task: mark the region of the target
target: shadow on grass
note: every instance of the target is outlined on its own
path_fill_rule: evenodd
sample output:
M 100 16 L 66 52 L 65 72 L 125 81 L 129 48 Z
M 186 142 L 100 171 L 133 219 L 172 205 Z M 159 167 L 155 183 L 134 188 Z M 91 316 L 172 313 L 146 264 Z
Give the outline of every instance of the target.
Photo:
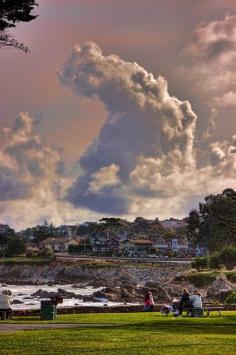
M 132 324 L 116 325 L 113 327 L 121 329 L 126 329 L 129 331 L 146 331 L 150 333 L 153 332 L 163 333 L 188 334 L 188 335 L 193 334 L 199 333 L 210 334 L 236 334 L 236 324 L 235 319 L 232 321 L 230 320 L 226 323 L 214 323 L 214 324 L 206 322 L 204 323 L 184 322 L 164 322 L 166 323 L 154 321 Z

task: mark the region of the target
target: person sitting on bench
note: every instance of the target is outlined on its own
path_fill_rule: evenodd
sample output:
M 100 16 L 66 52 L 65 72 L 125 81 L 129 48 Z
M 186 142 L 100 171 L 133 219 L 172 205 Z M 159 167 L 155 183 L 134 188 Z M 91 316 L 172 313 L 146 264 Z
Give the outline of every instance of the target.
M 1 319 L 3 320 L 12 318 L 11 317 L 11 311 L 12 313 L 10 302 L 11 304 L 11 300 L 8 294 L 8 291 L 4 291 L 4 289 L 0 295 L 0 311 Z
M 197 290 L 195 290 L 193 295 L 190 296 L 190 300 L 192 304 L 192 307 L 195 308 L 202 308 L 203 304 L 202 297 L 201 293 Z
M 190 298 L 190 294 L 188 290 L 185 288 L 183 291 L 183 293 L 180 299 L 179 308 L 179 314 L 177 315 L 181 316 L 182 314 L 183 308 L 191 308 L 192 306 Z

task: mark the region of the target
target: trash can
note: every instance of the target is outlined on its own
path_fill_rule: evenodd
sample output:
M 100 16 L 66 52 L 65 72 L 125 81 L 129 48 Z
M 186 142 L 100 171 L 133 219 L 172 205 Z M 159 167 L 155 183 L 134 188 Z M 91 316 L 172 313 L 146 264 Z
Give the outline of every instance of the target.
M 55 320 L 57 315 L 57 305 L 53 304 L 51 300 L 43 300 L 45 301 L 41 301 L 41 313 L 40 311 L 41 320 Z

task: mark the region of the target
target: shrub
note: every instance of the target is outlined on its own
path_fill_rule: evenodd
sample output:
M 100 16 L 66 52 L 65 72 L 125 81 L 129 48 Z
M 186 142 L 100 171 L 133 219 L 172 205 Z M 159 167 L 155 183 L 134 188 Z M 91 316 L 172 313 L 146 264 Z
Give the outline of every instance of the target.
M 208 267 L 209 261 L 208 257 L 197 257 L 192 263 L 191 265 L 193 269 L 194 268 L 198 270 L 196 271 L 202 271 L 200 270 L 207 269 Z
M 227 276 L 227 277 L 230 282 L 235 283 L 236 283 L 236 273 L 230 273 L 225 275 Z
M 198 288 L 205 287 L 209 286 L 213 282 L 215 281 L 216 277 L 217 276 L 213 273 L 192 273 L 186 276 L 189 281 L 196 287 Z
M 236 247 L 230 246 L 226 246 L 220 251 L 219 256 L 221 262 L 228 270 L 232 270 L 236 264 Z
M 217 270 L 221 269 L 222 265 L 221 261 L 219 257 L 219 254 L 213 254 L 209 259 L 209 265 L 211 269 Z
M 43 249 L 39 251 L 35 254 L 35 257 L 48 258 L 53 258 L 54 256 L 54 252 L 46 248 L 44 249 Z
M 236 304 L 236 291 L 232 291 L 232 293 L 226 298 L 225 303 L 228 304 Z
M 166 256 L 171 257 L 169 258 L 174 257 L 174 252 L 170 249 L 169 248 L 166 252 Z
M 210 258 L 210 267 L 213 269 L 219 269 L 224 265 L 227 269 L 228 270 L 232 270 L 236 264 L 236 247 L 230 246 L 225 246 L 220 252 L 213 254 Z
M 25 241 L 21 238 L 17 236 L 14 236 L 9 242 L 6 249 L 5 254 L 5 256 L 9 257 L 13 257 L 25 254 L 26 250 L 26 245 Z

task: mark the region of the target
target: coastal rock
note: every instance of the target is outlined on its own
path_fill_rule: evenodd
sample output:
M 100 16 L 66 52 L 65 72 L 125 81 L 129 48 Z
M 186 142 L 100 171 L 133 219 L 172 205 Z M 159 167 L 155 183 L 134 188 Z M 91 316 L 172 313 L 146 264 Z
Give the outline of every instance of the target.
M 57 294 L 56 292 L 52 292 L 41 289 L 39 289 L 39 290 L 32 294 L 31 293 L 31 297 L 36 297 L 41 299 L 42 298 L 50 298 L 58 295 Z
M 12 302 L 13 305 L 19 304 L 23 304 L 24 302 L 17 299 L 14 299 Z
M 220 300 L 222 301 L 223 300 L 229 295 L 231 291 L 235 290 L 236 288 L 227 278 L 225 275 L 226 274 L 221 273 L 221 274 L 217 276 L 215 281 L 213 283 L 207 290 L 207 297 L 210 298 Z
M 97 300 L 92 296 L 94 295 L 84 295 L 82 299 L 84 303 L 85 302 L 97 302 Z
M 145 288 L 146 288 L 148 292 L 148 288 L 151 291 L 154 297 L 154 300 L 163 302 L 167 302 L 171 301 L 172 297 L 169 294 L 167 290 L 158 283 L 152 282 L 148 282 L 145 284 Z
M 54 284 L 54 283 L 50 281 L 49 281 L 47 285 L 50 287 L 55 285 Z
M 58 294 L 64 298 L 77 298 L 77 295 L 75 293 L 67 291 L 61 288 L 58 288 Z

